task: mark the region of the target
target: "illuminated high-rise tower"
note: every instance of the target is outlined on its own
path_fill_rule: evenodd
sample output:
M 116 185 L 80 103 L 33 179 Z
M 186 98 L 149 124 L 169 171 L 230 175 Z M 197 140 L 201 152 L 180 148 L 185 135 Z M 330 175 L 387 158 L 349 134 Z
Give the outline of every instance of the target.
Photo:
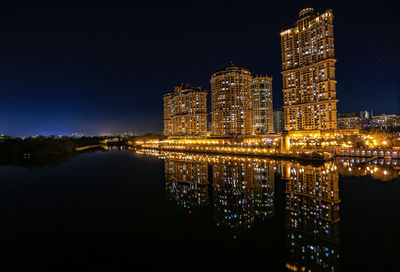
M 196 136 L 205 137 L 207 129 L 207 91 L 203 91 L 200 87 L 193 87 L 185 84 L 177 85 L 172 92 L 165 94 L 163 98 L 164 102 L 164 136 Z
M 251 85 L 252 99 L 252 134 L 261 134 L 272 133 L 274 132 L 273 121 L 273 112 L 272 89 L 272 78 L 267 76 L 257 76 L 252 79 Z
M 216 136 L 232 137 L 252 135 L 252 125 L 251 120 L 252 110 L 251 83 L 252 77 L 250 71 L 232 64 L 225 68 L 214 73 L 211 78 L 212 118 L 212 134 Z
M 337 129 L 337 108 L 335 70 L 334 40 L 333 29 L 333 15 L 331 10 L 327 10 L 321 15 L 317 13 L 310 7 L 299 12 L 299 17 L 294 27 L 281 32 L 282 68 L 284 107 L 285 129 L 289 131 L 328 130 Z

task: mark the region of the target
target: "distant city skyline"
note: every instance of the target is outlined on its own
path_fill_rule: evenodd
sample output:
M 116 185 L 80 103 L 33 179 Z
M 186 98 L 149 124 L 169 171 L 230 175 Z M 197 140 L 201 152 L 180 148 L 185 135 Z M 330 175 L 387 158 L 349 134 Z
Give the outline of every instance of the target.
M 40 4 L 19 6 L 13 3 L 0 4 L 1 36 L 0 93 L 0 133 L 13 136 L 44 135 L 71 135 L 77 132 L 91 135 L 126 132 L 143 133 L 150 132 L 161 133 L 163 128 L 162 95 L 183 81 L 208 91 L 208 103 L 210 103 L 210 78 L 213 73 L 232 62 L 257 74 L 267 74 L 273 78 L 272 84 L 274 109 L 283 105 L 282 89 L 280 32 L 291 27 L 299 11 L 309 7 L 321 12 L 331 8 L 334 15 L 335 46 L 338 113 L 365 110 L 372 110 L 374 114 L 400 114 L 399 54 L 397 47 L 400 38 L 396 35 L 399 25 L 394 9 L 383 1 L 379 6 L 359 5 L 348 3 L 343 5 L 332 1 L 298 4 L 250 1 L 244 5 L 221 1 L 217 3 L 211 2 L 172 1 L 154 6 L 143 3 L 130 7 L 112 6 L 107 2 L 77 7 L 59 3 L 52 4 L 51 8 Z

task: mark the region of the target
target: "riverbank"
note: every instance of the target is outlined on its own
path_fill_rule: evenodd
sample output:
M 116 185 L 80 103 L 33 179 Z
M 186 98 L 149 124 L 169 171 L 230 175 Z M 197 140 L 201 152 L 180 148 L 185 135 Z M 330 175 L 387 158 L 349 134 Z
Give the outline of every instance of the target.
M 201 153 L 200 154 L 228 155 L 240 156 L 257 157 L 261 157 L 277 159 L 282 159 L 304 161 L 311 161 L 322 162 L 329 161 L 334 159 L 334 154 L 324 151 L 317 151 L 301 152 L 297 151 L 281 152 L 273 149 L 251 148 L 232 148 L 216 147 L 212 148 L 206 147 L 203 148 L 199 147 L 174 148 L 162 147 L 150 147 L 136 146 L 139 148 L 151 150 L 156 150 L 176 152 Z
M 67 137 L 48 137 L 38 136 L 40 137 L 20 138 L 13 138 L 7 139 L 0 143 L 0 165 L 10 165 L 23 166 L 35 168 L 40 168 L 49 165 L 56 165 L 62 162 L 67 161 L 84 151 L 100 147 L 102 139 L 98 137 L 83 137 L 78 139 Z
M 96 148 L 100 147 L 104 147 L 106 145 L 102 144 L 94 144 L 96 145 L 91 145 L 80 147 L 75 148 L 75 151 L 79 152 L 85 150 Z
M 233 139 L 176 139 L 137 141 L 131 145 L 140 148 L 155 149 L 167 151 L 175 151 L 186 152 L 235 155 L 257 156 L 273 158 L 318 161 L 327 161 L 331 160 L 335 157 L 342 157 L 387 158 L 398 159 L 399 155 L 400 147 L 392 147 L 380 146 L 356 148 L 336 144 L 332 145 L 323 144 L 320 146 L 313 146 L 299 147 L 295 145 L 291 148 L 289 143 L 283 148 L 281 148 L 280 138 L 268 138 L 262 139 L 254 138 L 252 139 L 243 139 L 240 141 Z

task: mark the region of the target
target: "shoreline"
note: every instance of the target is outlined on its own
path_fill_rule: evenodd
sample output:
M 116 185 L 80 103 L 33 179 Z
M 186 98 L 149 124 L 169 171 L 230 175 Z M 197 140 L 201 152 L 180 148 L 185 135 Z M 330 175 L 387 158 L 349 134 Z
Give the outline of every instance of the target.
M 327 158 L 309 157 L 310 158 L 303 157 L 299 157 L 298 154 L 271 153 L 267 154 L 263 153 L 259 153 L 237 152 L 228 151 L 228 152 L 209 150 L 199 150 L 181 149 L 165 148 L 157 147 L 159 148 L 153 147 L 142 147 L 136 146 L 136 148 L 141 149 L 152 150 L 156 150 L 172 152 L 181 152 L 192 153 L 207 154 L 224 155 L 254 157 L 259 157 L 276 159 L 291 160 L 303 161 L 318 162 L 326 162 L 334 160 L 335 157 L 332 153 L 332 157 Z

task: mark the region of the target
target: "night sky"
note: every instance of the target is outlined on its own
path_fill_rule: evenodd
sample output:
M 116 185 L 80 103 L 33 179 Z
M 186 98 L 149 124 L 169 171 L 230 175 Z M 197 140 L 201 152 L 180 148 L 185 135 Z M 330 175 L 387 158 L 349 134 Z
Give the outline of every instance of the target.
M 162 132 L 162 94 L 170 90 L 181 81 L 210 90 L 209 80 L 212 73 L 232 62 L 248 69 L 254 74 L 266 74 L 273 77 L 274 109 L 282 106 L 282 95 L 280 31 L 293 26 L 299 10 L 309 7 L 321 12 L 332 8 L 334 16 L 337 92 L 339 112 L 371 109 L 376 114 L 400 114 L 399 23 L 397 11 L 389 2 L 375 1 L 373 6 L 364 1 L 360 5 L 347 1 L 340 5 L 338 1 L 297 2 L 293 5 L 288 1 L 165 1 L 159 3 L 155 1 L 131 1 L 126 5 L 114 1 L 61 4 L 68 1 L 1 1 L 0 9 L 0 133 L 17 136 L 40 134 L 47 135 L 55 134 L 70 135 L 75 132 L 93 134 L 130 132 Z

